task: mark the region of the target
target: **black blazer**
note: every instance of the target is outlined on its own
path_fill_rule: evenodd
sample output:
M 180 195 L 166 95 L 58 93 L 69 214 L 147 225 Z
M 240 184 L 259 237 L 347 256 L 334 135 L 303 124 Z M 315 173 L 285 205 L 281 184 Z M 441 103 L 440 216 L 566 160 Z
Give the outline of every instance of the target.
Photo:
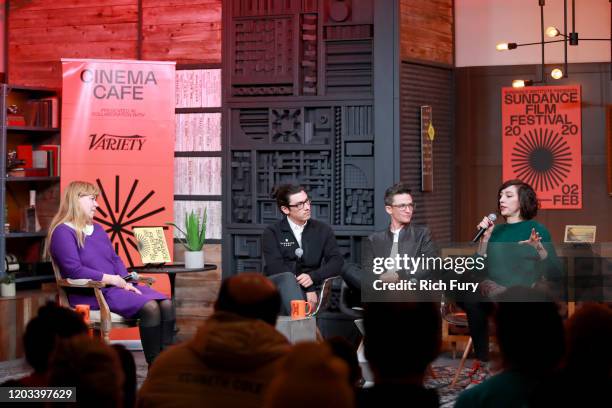
M 325 223 L 310 218 L 307 223 L 302 234 L 302 246 L 303 252 L 301 265 L 297 265 L 298 260 L 295 251 L 299 246 L 286 217 L 266 227 L 263 234 L 264 273 L 268 276 L 284 272 L 307 273 L 316 285 L 321 283 L 326 278 L 340 275 L 343 264 L 343 259 L 338 247 L 333 230 Z

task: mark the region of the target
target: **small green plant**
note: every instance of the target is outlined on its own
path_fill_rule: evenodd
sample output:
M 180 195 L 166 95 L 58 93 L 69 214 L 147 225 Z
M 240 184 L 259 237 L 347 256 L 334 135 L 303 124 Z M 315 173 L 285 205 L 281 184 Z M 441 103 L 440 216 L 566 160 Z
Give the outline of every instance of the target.
M 201 251 L 204 244 L 206 233 L 206 227 L 207 215 L 206 208 L 204 208 L 201 220 L 199 216 L 199 212 L 193 211 L 185 215 L 185 230 L 182 229 L 174 223 L 166 223 L 173 226 L 184 235 L 184 239 L 180 240 L 188 251 Z
M 9 273 L 1 277 L 0 278 L 0 283 L 7 284 L 15 283 L 15 274 L 13 273 Z

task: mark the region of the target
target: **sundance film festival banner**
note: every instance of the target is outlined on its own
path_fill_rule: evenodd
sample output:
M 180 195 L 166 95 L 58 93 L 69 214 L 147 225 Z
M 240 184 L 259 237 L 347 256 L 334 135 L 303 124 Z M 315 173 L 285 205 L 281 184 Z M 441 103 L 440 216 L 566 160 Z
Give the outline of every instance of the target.
M 537 193 L 542 209 L 582 209 L 581 117 L 581 87 L 577 86 L 555 86 L 516 88 L 502 88 L 502 134 L 503 156 L 503 180 L 518 178 L 531 185 Z
M 100 207 L 95 218 L 107 231 L 115 249 L 127 265 L 141 265 L 133 232 L 135 226 L 161 226 L 173 221 L 173 166 L 175 124 L 174 112 L 175 62 L 63 59 L 62 135 L 61 154 L 61 189 L 74 180 L 83 180 L 96 184 L 101 192 L 98 201 Z M 166 239 L 172 252 L 172 231 L 166 230 Z

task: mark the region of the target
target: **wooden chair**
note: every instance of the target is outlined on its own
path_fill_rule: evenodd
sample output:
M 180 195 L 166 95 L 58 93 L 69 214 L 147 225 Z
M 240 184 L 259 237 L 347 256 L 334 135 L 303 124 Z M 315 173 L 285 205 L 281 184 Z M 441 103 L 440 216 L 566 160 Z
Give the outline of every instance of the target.
M 138 319 L 126 319 L 115 313 L 111 312 L 102 292 L 101 289 L 105 287 L 105 283 L 88 279 L 62 279 L 59 269 L 52 260 L 52 264 L 57 285 L 60 305 L 67 308 L 73 309 L 69 303 L 66 288 L 89 288 L 93 291 L 99 306 L 99 310 L 91 310 L 89 318 L 89 326 L 93 329 L 97 331 L 106 343 L 110 342 L 109 334 L 112 328 L 136 327 L 138 323 Z M 150 286 L 154 282 L 154 278 L 140 278 L 135 282 L 144 283 Z

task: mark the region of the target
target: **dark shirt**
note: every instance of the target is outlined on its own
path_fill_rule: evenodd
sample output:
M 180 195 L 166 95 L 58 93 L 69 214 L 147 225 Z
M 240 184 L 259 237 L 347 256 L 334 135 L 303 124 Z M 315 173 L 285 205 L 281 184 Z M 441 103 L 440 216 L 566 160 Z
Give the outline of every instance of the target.
M 340 275 L 343 263 L 343 259 L 338 247 L 333 230 L 326 224 L 316 220 L 309 220 L 304 228 L 301 239 L 303 254 L 299 263 L 295 251 L 299 246 L 286 218 L 266 227 L 263 234 L 263 252 L 265 265 L 264 271 L 267 276 L 287 272 L 292 272 L 296 274 L 305 273 L 309 275 L 316 286 L 327 278 Z

